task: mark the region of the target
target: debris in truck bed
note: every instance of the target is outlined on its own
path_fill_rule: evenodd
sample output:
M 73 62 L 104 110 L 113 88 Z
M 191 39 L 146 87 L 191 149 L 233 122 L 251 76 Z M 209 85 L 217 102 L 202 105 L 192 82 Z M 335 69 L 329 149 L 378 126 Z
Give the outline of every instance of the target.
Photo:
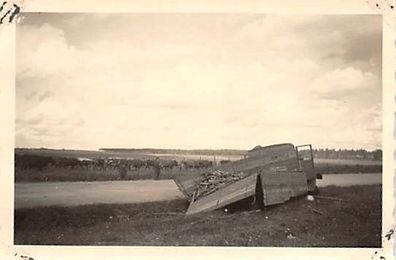
M 215 171 L 204 174 L 204 178 L 199 184 L 195 193 L 195 194 L 194 198 L 197 199 L 201 197 L 205 196 L 216 191 L 227 184 L 237 181 L 243 178 L 245 173 L 241 172 L 226 172 L 218 170 L 215 170 Z

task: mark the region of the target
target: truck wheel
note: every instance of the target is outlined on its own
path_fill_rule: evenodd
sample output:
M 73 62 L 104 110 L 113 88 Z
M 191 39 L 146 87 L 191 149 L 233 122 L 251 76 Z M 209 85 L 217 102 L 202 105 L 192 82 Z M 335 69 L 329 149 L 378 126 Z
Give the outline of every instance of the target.
M 308 192 L 309 195 L 319 195 L 320 193 L 320 191 L 318 187 L 316 185 L 314 189 L 314 190 Z

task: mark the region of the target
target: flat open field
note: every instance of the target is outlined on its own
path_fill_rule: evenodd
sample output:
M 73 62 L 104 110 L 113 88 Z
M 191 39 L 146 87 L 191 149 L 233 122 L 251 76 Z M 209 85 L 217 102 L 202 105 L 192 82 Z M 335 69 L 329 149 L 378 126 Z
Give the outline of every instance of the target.
M 206 150 L 201 154 L 194 150 L 188 152 L 183 150 L 165 151 L 154 149 L 149 150 L 105 151 L 54 150 L 46 149 L 17 149 L 15 152 L 15 182 L 47 182 L 94 181 L 139 180 L 155 179 L 156 175 L 152 162 L 156 157 L 160 158 L 160 172 L 159 179 L 172 179 L 176 176 L 189 174 L 209 170 L 212 166 L 224 163 L 230 160 L 237 160 L 241 159 L 246 151 L 238 150 Z M 360 159 L 331 159 L 315 158 L 315 166 L 316 172 L 324 174 L 365 173 L 382 173 L 382 161 L 378 160 Z
M 314 160 L 315 164 L 320 164 L 320 165 L 324 164 L 333 165 L 382 165 L 382 161 L 372 160 L 368 160 L 348 159 L 329 159 L 319 158 L 315 158 Z
M 117 168 L 103 169 L 95 169 L 73 168 L 49 167 L 51 168 L 37 169 L 23 169 L 15 168 L 15 182 L 61 182 L 94 181 L 112 181 L 121 180 L 119 172 Z M 360 161 L 361 164 L 356 164 L 360 162 L 353 162 L 350 160 L 333 160 L 319 159 L 315 164 L 315 168 L 318 173 L 327 174 L 340 174 L 363 173 L 382 173 L 382 165 L 369 161 Z M 152 167 L 143 167 L 139 169 L 128 170 L 122 180 L 142 180 L 153 179 L 155 175 Z M 205 169 L 183 169 L 178 166 L 170 169 L 168 168 L 161 169 L 161 173 L 158 179 L 172 179 L 176 176 L 181 175 L 187 175 L 192 173 L 205 171 Z
M 226 212 L 221 210 L 189 216 L 184 215 L 188 201 L 181 199 L 168 201 L 133 204 L 104 204 L 70 207 L 55 206 L 16 210 L 14 224 L 14 244 L 61 245 L 94 245 L 169 246 L 269 246 L 322 247 L 381 247 L 381 219 L 382 185 L 366 186 L 340 187 L 330 186 L 321 189 L 321 195 L 335 197 L 343 200 L 316 199 L 310 202 L 304 197 L 294 199 L 284 204 L 268 207 L 260 211 L 252 211 L 248 208 L 249 203 L 235 205 Z

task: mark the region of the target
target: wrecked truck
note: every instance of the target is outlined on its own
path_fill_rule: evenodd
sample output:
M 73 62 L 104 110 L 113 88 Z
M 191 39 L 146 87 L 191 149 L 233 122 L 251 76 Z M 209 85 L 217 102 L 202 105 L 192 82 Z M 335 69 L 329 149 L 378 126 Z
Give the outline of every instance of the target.
M 250 197 L 252 197 L 255 205 L 261 207 L 283 203 L 292 198 L 310 193 L 317 194 L 318 190 L 316 183 L 316 179 L 320 179 L 321 175 L 315 172 L 312 145 L 301 145 L 295 146 L 289 143 L 266 146 L 257 146 L 248 152 L 243 159 L 215 166 L 204 171 L 182 176 L 177 176 L 173 179 L 180 190 L 190 202 L 186 214 L 189 215 L 201 212 L 205 212 L 224 207 Z

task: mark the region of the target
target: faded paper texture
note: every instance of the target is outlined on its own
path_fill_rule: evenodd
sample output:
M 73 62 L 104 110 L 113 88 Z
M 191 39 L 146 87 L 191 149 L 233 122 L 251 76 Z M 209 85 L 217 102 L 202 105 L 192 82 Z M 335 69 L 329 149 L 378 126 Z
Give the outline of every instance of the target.
M 123 257 L 160 258 L 186 257 L 195 258 L 207 257 L 232 259 L 265 257 L 293 259 L 309 257 L 347 259 L 392 259 L 392 240 L 384 236 L 393 228 L 394 186 L 393 136 L 394 130 L 394 18 L 389 4 L 363 1 L 330 1 L 319 4 L 313 1 L 303 1 L 297 5 L 291 1 L 267 2 L 220 1 L 215 3 L 200 1 L 171 1 L 159 3 L 155 1 L 105 3 L 78 1 L 21 1 L 22 14 L 13 22 L 0 25 L 1 66 L 0 113 L 1 124 L 0 175 L 3 194 L 1 204 L 1 254 L 7 259 L 49 259 L 101 257 L 116 259 Z M 365 245 L 346 249 L 330 243 L 324 248 L 306 243 L 301 247 L 278 248 L 278 244 L 204 247 L 200 244 L 185 246 L 143 246 L 126 243 L 98 244 L 83 243 L 72 246 L 38 246 L 34 243 L 15 243 L 14 222 L 14 207 L 19 207 L 19 197 L 30 191 L 29 180 L 15 182 L 14 148 L 42 148 L 90 150 L 97 151 L 102 148 L 222 149 L 249 150 L 257 145 L 284 143 L 311 144 L 318 149 L 364 149 L 370 151 L 382 149 L 382 231 L 376 241 L 382 241 L 383 248 Z M 299 233 L 286 233 L 284 241 L 299 240 Z M 103 202 L 113 199 L 99 193 L 93 196 Z M 229 155 L 216 160 L 235 160 Z M 196 158 L 212 160 L 199 153 Z M 177 199 L 184 199 L 179 191 Z M 186 159 L 174 158 L 179 163 Z M 26 205 L 34 203 L 27 198 Z M 238 153 L 237 160 L 244 156 Z M 118 201 L 128 203 L 129 199 Z

